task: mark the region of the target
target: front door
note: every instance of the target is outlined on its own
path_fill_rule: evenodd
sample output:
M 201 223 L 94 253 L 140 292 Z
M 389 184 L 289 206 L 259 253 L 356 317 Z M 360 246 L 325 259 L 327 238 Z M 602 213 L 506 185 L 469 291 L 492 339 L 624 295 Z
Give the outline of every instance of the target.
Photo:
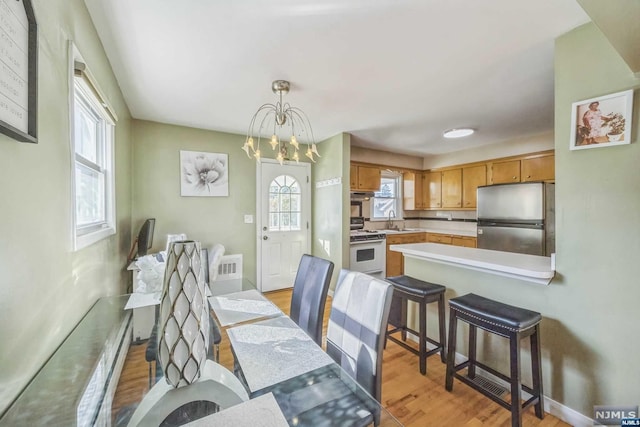
M 258 279 L 258 288 L 263 292 L 292 287 L 302 254 L 310 252 L 310 196 L 310 164 L 306 163 L 282 165 L 264 158 L 258 165 L 257 219 L 258 223 L 258 257 L 257 261 Z

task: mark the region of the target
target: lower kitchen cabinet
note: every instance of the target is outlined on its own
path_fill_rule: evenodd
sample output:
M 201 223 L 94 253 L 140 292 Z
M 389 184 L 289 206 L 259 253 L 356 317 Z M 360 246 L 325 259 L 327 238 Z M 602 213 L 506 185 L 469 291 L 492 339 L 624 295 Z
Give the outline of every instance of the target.
M 427 242 L 430 243 L 451 244 L 452 244 L 452 237 L 453 236 L 444 234 L 428 233 L 427 238 Z
M 404 274 L 404 259 L 402 253 L 390 250 L 390 245 L 414 243 L 436 243 L 476 248 L 476 237 L 447 234 L 419 232 L 421 233 L 392 234 L 387 236 L 386 240 L 387 244 L 386 259 L 386 277 L 398 276 Z
M 452 236 L 452 245 L 465 247 L 476 248 L 477 246 L 477 241 L 476 237 L 458 236 Z
M 386 277 L 398 276 L 404 274 L 404 259 L 402 253 L 390 250 L 390 246 L 397 244 L 420 243 L 428 242 L 429 243 L 436 243 L 475 248 L 477 239 L 474 237 L 447 234 L 422 232 L 420 233 L 412 233 L 388 235 L 386 239 L 387 244 L 386 257 Z
M 477 244 L 477 237 L 454 235 L 435 233 L 428 233 L 427 238 L 427 242 L 432 243 L 436 243 L 475 248 Z
M 412 233 L 392 235 L 387 235 L 386 268 L 386 276 L 391 277 L 401 275 L 404 273 L 404 263 L 403 254 L 389 249 L 391 245 L 399 244 L 418 243 L 424 243 L 426 240 L 426 233 L 422 232 L 420 233 Z

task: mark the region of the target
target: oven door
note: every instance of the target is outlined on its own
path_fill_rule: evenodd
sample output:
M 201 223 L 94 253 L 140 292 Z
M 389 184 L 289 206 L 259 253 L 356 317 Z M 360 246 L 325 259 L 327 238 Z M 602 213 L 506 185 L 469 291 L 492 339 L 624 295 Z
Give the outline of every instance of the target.
M 351 242 L 350 247 L 350 270 L 366 273 L 375 277 L 384 278 L 386 266 L 386 245 L 383 239 L 378 241 L 371 241 Z

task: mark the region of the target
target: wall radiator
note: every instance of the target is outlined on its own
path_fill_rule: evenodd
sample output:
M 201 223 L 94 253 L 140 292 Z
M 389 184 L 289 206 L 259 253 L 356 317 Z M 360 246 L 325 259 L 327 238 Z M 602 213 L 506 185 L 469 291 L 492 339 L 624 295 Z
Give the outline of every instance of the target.
M 218 274 L 217 281 L 227 280 L 234 279 L 241 279 L 243 275 L 242 273 L 243 269 L 243 254 L 232 254 L 230 255 L 226 255 L 221 258 L 221 261 L 218 267 Z

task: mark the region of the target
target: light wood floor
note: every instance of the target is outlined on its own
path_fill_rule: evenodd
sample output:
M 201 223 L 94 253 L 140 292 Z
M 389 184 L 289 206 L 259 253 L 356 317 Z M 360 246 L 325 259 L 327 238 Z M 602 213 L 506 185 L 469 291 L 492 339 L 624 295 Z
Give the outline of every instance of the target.
M 445 365 L 441 363 L 439 356 L 435 355 L 427 359 L 427 374 L 424 376 L 419 373 L 418 358 L 401 347 L 389 341 L 383 357 L 382 405 L 405 426 L 511 426 L 510 412 L 469 387 L 455 380 L 453 392 L 447 392 L 444 387 L 445 377 Z M 148 389 L 148 365 L 144 358 L 146 343 L 131 346 L 114 399 L 113 410 L 114 418 L 120 409 L 140 399 L 140 395 Z M 524 414 L 523 425 L 544 427 L 569 426 L 548 413 L 542 421 L 535 417 L 532 407 Z M 289 313 L 291 290 L 286 290 L 264 294 L 286 313 Z M 224 331 L 220 352 L 221 356 L 220 363 L 229 369 L 234 366 L 228 346 L 229 341 Z M 324 325 L 325 335 L 331 302 L 331 297 L 327 302 Z

